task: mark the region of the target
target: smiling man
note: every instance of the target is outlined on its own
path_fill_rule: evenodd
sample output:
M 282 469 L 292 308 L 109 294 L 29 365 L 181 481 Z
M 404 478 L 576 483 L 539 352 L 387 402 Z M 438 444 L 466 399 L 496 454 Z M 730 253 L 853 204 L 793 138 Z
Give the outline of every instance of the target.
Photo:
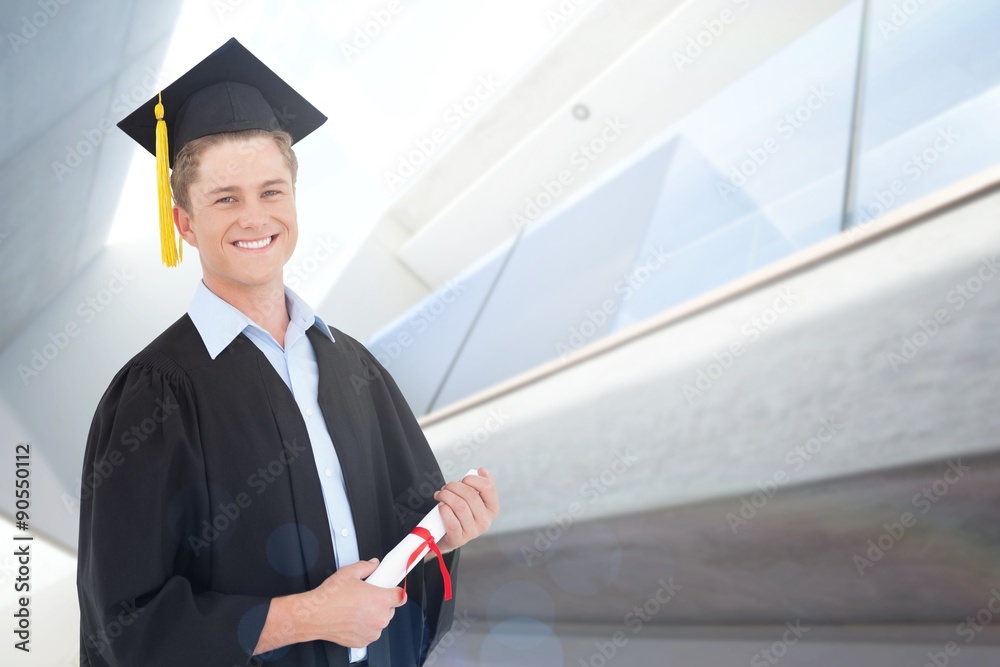
M 486 471 L 446 485 L 403 519 L 396 510 L 426 480 L 441 472 L 414 417 L 390 375 L 360 343 L 325 323 L 283 283 L 282 270 L 295 249 L 298 233 L 295 200 L 297 161 L 291 146 L 326 119 L 235 40 L 231 40 L 161 93 L 134 113 L 119 125 L 159 158 L 161 180 L 170 161 L 174 207 L 161 209 L 165 257 L 173 264 L 173 229 L 199 253 L 203 274 L 188 312 L 123 367 L 100 400 L 89 434 L 82 479 L 112 468 L 81 503 L 78 574 L 81 621 L 81 665 L 303 665 L 419 665 L 453 620 L 454 601 L 444 600 L 444 577 L 456 575 L 459 548 L 485 531 L 500 510 L 493 481 Z M 407 590 L 379 588 L 364 582 L 380 558 L 410 532 L 420 517 L 439 503 L 447 534 L 440 542 L 443 563 L 429 556 L 409 574 Z M 156 415 L 156 428 L 136 446 L 131 430 Z

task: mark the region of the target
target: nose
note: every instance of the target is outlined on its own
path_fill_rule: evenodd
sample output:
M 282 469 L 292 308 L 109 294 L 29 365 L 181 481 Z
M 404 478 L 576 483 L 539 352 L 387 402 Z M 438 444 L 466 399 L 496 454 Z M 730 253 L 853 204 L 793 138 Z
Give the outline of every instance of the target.
M 240 212 L 239 221 L 240 226 L 246 229 L 255 229 L 259 228 L 266 223 L 268 217 L 265 208 L 260 200 L 256 196 L 248 199 Z

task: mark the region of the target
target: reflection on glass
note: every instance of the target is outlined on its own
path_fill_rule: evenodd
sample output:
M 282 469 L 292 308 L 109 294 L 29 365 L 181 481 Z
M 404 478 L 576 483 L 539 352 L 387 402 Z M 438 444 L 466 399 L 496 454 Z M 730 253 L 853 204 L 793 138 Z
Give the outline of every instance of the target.
M 465 272 L 458 281 L 474 286 L 463 307 L 429 324 L 411 354 L 390 369 L 415 407 L 429 412 L 635 324 L 841 231 L 863 7 L 861 0 L 853 0 L 660 134 L 641 152 L 604 175 L 602 181 Z M 994 164 L 1000 152 L 1000 46 L 993 43 L 1000 27 L 1000 5 L 986 0 L 923 3 L 871 0 L 859 122 L 854 209 L 848 218 L 855 224 Z M 376 350 L 397 340 L 423 308 L 439 296 L 434 295 L 379 333 L 368 344 Z
M 992 0 L 941 0 L 934 2 L 899 2 L 895 0 L 872 0 L 865 74 L 864 107 L 859 127 L 861 140 L 852 224 L 862 224 L 882 214 L 1000 162 L 1000 25 L 1000 4 Z

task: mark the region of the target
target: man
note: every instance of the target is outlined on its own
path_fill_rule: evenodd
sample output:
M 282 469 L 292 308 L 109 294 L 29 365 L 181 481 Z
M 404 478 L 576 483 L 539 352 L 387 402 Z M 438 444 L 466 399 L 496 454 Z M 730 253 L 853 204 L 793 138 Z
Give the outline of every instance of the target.
M 204 274 L 189 311 L 120 370 L 98 405 L 84 456 L 83 479 L 101 479 L 81 502 L 78 575 L 82 665 L 340 665 L 407 666 L 420 663 L 452 621 L 454 602 L 443 599 L 444 578 L 456 575 L 459 548 L 485 531 L 500 509 L 488 471 L 445 485 L 413 513 L 399 511 L 427 479 L 444 481 L 422 432 L 392 378 L 364 347 L 344 333 L 326 326 L 299 297 L 282 285 L 282 270 L 297 242 L 295 187 L 297 164 L 291 145 L 326 119 L 233 39 L 161 93 L 119 125 L 158 156 L 161 180 L 170 159 L 175 203 L 161 232 L 170 246 L 173 228 L 198 251 Z M 410 573 L 406 590 L 378 588 L 363 581 L 390 550 L 439 502 L 447 533 L 440 543 L 443 563 L 430 556 Z

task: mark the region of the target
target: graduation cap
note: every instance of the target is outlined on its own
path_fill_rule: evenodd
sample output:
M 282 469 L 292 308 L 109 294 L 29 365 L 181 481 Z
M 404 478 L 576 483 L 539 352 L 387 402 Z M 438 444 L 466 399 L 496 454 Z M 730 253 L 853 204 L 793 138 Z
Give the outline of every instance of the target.
M 293 144 L 326 122 L 326 117 L 235 39 L 231 39 L 120 122 L 117 126 L 156 157 L 162 258 L 166 266 L 175 266 L 181 259 L 181 245 L 175 240 L 169 179 L 169 169 L 179 151 L 190 141 L 213 134 L 253 129 L 283 130 L 291 134 Z

